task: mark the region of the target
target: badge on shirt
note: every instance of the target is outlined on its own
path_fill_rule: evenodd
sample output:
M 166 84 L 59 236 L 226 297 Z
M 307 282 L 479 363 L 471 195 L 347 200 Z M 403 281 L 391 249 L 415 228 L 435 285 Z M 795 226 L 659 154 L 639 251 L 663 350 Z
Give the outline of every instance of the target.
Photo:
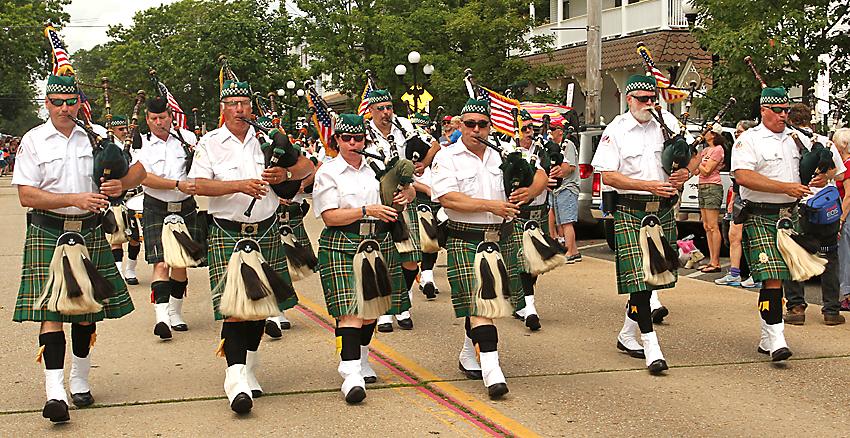
M 740 141 L 739 141 L 735 143 L 735 148 L 739 148 L 743 147 L 743 143 Z
M 431 166 L 431 169 L 432 173 L 436 174 L 438 171 L 438 164 L 435 162 L 433 162 Z

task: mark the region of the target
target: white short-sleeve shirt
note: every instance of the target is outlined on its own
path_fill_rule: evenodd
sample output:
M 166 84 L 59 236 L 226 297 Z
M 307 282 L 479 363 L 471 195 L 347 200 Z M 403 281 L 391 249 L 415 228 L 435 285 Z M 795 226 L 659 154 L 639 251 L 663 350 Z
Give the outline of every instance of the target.
M 150 134 L 142 136 L 142 147 L 135 155 L 149 173 L 163 178 L 180 181 L 187 178 L 186 165 L 186 153 L 182 144 L 175 136 L 174 130 L 165 141 L 154 135 Z M 177 202 L 185 200 L 190 196 L 174 188 L 170 189 L 156 189 L 145 186 L 142 188 L 146 194 L 165 202 Z M 195 144 L 197 140 L 194 133 L 180 128 L 180 133 L 188 144 Z
M 359 208 L 367 205 L 380 204 L 379 182 L 376 177 L 374 171 L 370 168 L 365 159 L 361 159 L 360 167 L 355 167 L 349 164 L 340 154 L 320 167 L 315 175 L 313 193 L 313 207 L 316 217 L 321 217 L 321 213 L 328 210 L 339 208 Z
M 742 170 L 752 170 L 772 180 L 784 182 L 800 182 L 799 171 L 800 154 L 797 145 L 790 135 L 791 129 L 786 127 L 784 131 L 776 133 L 766 128 L 763 124 L 759 125 L 742 133 L 732 149 L 731 166 L 731 171 Z M 741 185 L 740 192 L 742 199 L 755 202 L 772 203 L 794 203 L 797 199 L 783 193 L 772 193 L 756 191 Z M 808 150 L 811 146 L 810 141 L 803 135 L 798 136 Z
M 438 203 L 440 197 L 450 192 L 460 192 L 472 198 L 503 201 L 507 200 L 504 187 L 502 172 L 499 167 L 502 161 L 498 153 L 490 148 L 486 148 L 482 159 L 468 150 L 461 137 L 456 143 L 442 149 L 436 154 L 431 168 L 432 178 L 432 200 Z M 444 208 L 450 220 L 459 222 L 479 224 L 497 224 L 502 222 L 502 217 L 486 212 L 467 213 Z
M 192 167 L 189 173 L 189 178 L 201 178 L 219 181 L 231 181 L 247 179 L 261 179 L 261 175 L 265 167 L 263 155 L 253 127 L 249 128 L 244 141 L 241 141 L 228 130 L 225 125 L 215 130 L 209 132 L 200 139 L 195 149 L 195 154 Z M 276 212 L 279 202 L 278 196 L 269 188 L 268 192 L 263 198 L 256 201 L 251 217 L 247 217 L 243 214 L 254 197 L 241 193 L 210 197 L 208 210 L 214 217 L 244 223 L 258 223 L 270 217 Z

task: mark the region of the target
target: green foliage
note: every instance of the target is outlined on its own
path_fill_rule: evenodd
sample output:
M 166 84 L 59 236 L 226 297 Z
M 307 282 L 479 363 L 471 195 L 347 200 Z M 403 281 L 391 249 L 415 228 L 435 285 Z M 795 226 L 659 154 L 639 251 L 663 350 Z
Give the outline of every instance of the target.
M 760 86 L 743 59 L 750 55 L 768 86 L 803 87 L 805 102 L 814 104 L 810 90 L 816 83 L 818 72 L 827 67 L 818 61 L 819 54 L 832 53 L 837 57 L 831 65 L 832 96 L 846 91 L 850 85 L 850 40 L 846 33 L 835 32 L 836 24 L 848 22 L 848 3 L 825 0 L 754 0 L 742 2 L 735 0 L 695 0 L 699 21 L 694 33 L 702 45 L 721 59 L 710 71 L 714 84 L 708 96 L 714 99 L 700 99 L 696 103 L 703 112 L 713 114 L 731 94 L 739 101 L 727 116 L 731 120 L 757 117 Z
M 395 75 L 394 68 L 399 63 L 407 64 L 407 53 L 416 49 L 422 56 L 417 79 L 423 81 L 422 66 L 429 63 L 436 68 L 426 87 L 435 98 L 430 108 L 443 105 L 449 113 L 457 113 L 467 98 L 463 81 L 465 68 L 471 68 L 478 83 L 498 91 L 519 80 L 540 81 L 561 69 L 556 67 L 532 67 L 517 57 L 508 55 L 513 50 L 527 51 L 534 47 L 546 47 L 552 40 L 539 38 L 529 42 L 523 38 L 532 24 L 528 16 L 528 2 L 523 0 L 477 0 L 459 1 L 437 0 L 378 0 L 353 2 L 349 0 L 296 0 L 296 4 L 306 15 L 295 18 L 296 29 L 308 46 L 312 58 L 309 74 L 332 73 L 329 83 L 324 84 L 350 96 L 349 110 L 357 105 L 366 80 L 364 70 L 372 69 L 380 87 L 390 89 L 397 102 L 404 91 L 404 86 Z M 404 81 L 409 85 L 413 82 L 413 72 L 409 71 Z
M 37 115 L 37 107 L 34 103 L 36 92 L 31 83 L 46 77 L 50 70 L 50 49 L 46 39 L 43 35 L 43 24 L 48 20 L 59 26 L 70 18 L 61 10 L 64 5 L 70 3 L 70 0 L 44 0 L 40 1 L 0 0 L 0 52 L 3 58 L 0 67 L 0 131 L 16 135 L 20 135 L 39 122 Z

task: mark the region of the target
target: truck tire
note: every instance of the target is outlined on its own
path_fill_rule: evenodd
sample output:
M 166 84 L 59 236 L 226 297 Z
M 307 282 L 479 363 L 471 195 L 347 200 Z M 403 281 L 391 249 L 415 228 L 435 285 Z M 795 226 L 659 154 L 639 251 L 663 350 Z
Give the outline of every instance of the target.
M 602 221 L 604 225 L 604 233 L 606 241 L 608 246 L 612 251 L 616 251 L 615 237 L 614 224 L 614 219 L 608 219 Z

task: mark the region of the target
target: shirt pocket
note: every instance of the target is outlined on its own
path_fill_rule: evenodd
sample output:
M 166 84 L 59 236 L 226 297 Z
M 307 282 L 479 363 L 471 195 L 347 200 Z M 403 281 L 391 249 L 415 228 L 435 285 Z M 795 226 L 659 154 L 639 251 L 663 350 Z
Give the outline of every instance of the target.
M 762 162 L 764 163 L 760 173 L 770 177 L 777 177 L 782 175 L 784 163 L 783 164 L 782 155 L 778 149 L 763 148 L 760 152 Z
M 38 165 L 41 170 L 44 177 L 43 184 L 46 186 L 59 181 L 59 178 L 65 174 L 65 161 L 64 150 L 56 148 L 45 148 L 38 151 Z
M 229 181 L 242 179 L 239 170 L 238 163 L 231 161 L 224 161 L 226 162 L 219 163 L 213 166 L 214 179 L 222 181 Z
M 490 195 L 494 195 L 494 200 L 503 200 L 507 199 L 502 170 L 498 166 L 487 168 L 487 176 L 489 180 L 491 191 Z
M 475 171 L 464 170 L 466 171 L 458 171 L 456 177 L 459 191 L 467 195 L 468 196 L 475 197 L 479 191 L 479 185 L 478 176 Z
M 627 176 L 634 175 L 641 173 L 643 157 L 645 151 L 643 145 L 631 143 L 624 146 L 621 150 L 621 154 L 620 173 L 621 173 Z M 660 149 L 658 152 L 660 156 Z
M 342 185 L 338 185 L 339 201 L 339 208 L 354 208 L 361 207 L 366 204 L 362 200 L 366 198 L 360 193 L 374 188 L 370 187 L 359 187 L 355 184 L 346 184 Z

